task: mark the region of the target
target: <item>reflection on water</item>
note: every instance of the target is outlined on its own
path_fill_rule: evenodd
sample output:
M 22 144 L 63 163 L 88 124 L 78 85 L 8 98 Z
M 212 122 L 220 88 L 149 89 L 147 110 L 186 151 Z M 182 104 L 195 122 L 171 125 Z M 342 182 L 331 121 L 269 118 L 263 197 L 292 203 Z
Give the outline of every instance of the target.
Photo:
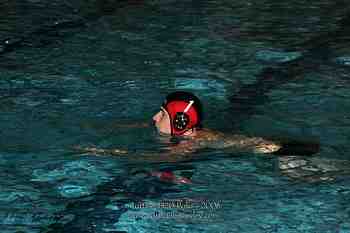
M 4 232 L 104 232 L 115 231 L 140 232 L 320 232 L 349 231 L 348 212 L 347 164 L 350 148 L 347 143 L 350 135 L 348 110 L 349 84 L 349 9 L 345 1 L 310 1 L 296 0 L 278 3 L 269 0 L 259 1 L 153 1 L 77 0 L 69 1 L 20 0 L 3 2 L 1 10 L 0 39 L 0 217 Z M 224 131 L 279 138 L 316 139 L 321 141 L 321 151 L 315 158 L 295 157 L 278 158 L 228 153 L 220 150 L 198 152 L 198 157 L 177 163 L 162 162 L 134 163 L 129 159 L 110 156 L 82 155 L 71 149 L 76 145 L 129 149 L 134 157 L 145 151 L 158 151 L 163 145 L 154 134 L 153 129 L 129 129 L 117 127 L 122 123 L 148 122 L 159 107 L 165 95 L 176 89 L 190 90 L 202 98 L 206 112 L 204 125 Z M 221 200 L 221 207 L 214 209 L 186 209 L 134 208 L 132 203 L 142 200 L 148 205 L 157 205 L 167 199 L 210 200 Z M 158 171 L 171 171 L 177 176 L 191 178 L 191 185 L 163 181 L 149 174 Z M 308 183 L 324 176 L 332 177 L 320 183 Z M 335 163 L 338 170 L 328 170 Z

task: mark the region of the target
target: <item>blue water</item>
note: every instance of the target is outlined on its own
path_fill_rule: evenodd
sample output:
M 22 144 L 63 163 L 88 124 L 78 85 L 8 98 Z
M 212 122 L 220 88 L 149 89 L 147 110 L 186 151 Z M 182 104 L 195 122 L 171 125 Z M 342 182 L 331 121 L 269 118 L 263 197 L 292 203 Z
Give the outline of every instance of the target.
M 279 4 L 269 0 L 259 1 L 115 1 L 111 0 L 79 1 L 20 0 L 4 2 L 0 10 L 0 214 L 1 232 L 75 232 L 172 232 L 218 232 L 223 233 L 298 232 L 350 232 L 348 200 L 350 191 L 348 178 L 350 123 L 348 112 L 350 105 L 349 67 L 350 51 L 348 23 L 350 10 L 346 2 L 294 0 Z M 321 149 L 314 160 L 337 167 L 337 171 L 315 172 L 313 181 L 304 177 L 292 177 L 279 166 L 282 159 L 216 150 L 201 151 L 196 158 L 178 162 L 141 161 L 106 155 L 82 154 L 71 149 L 76 145 L 128 149 L 135 158 L 139 153 L 159 151 L 164 144 L 152 128 L 138 129 L 119 128 L 120 123 L 149 122 L 167 93 L 178 89 L 192 91 L 202 99 L 205 109 L 205 126 L 226 132 L 277 138 L 320 141 Z M 149 171 L 171 170 L 178 175 L 191 177 L 193 184 L 175 184 L 161 181 L 155 177 L 147 175 Z M 168 208 L 165 200 L 188 200 L 187 208 Z M 332 176 L 332 180 L 319 180 L 323 175 Z

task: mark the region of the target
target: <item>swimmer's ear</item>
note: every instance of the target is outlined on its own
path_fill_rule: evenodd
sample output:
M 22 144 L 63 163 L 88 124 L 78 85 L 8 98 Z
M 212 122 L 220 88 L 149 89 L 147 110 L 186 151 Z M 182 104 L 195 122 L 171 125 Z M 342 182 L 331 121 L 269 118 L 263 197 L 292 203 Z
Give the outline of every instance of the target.
M 278 155 L 299 155 L 310 156 L 315 154 L 319 152 L 320 150 L 320 144 L 317 142 L 306 142 L 294 141 L 290 141 L 288 142 L 282 142 L 282 146 L 278 151 L 274 152 L 273 153 L 273 154 Z

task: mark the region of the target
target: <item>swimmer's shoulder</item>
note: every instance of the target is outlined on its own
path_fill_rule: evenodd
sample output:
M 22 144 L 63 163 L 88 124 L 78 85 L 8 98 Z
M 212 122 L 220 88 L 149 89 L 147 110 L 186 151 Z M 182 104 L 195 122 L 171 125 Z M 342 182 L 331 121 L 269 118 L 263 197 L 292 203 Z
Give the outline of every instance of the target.
M 199 140 L 220 140 L 224 138 L 225 136 L 225 134 L 219 131 L 211 129 L 205 128 L 202 129 L 197 131 L 196 139 Z
M 272 153 L 279 150 L 281 148 L 280 143 L 269 140 L 267 140 L 261 137 L 252 137 L 244 135 L 239 134 L 235 134 L 225 133 L 215 130 L 208 129 L 204 129 L 198 132 L 197 140 L 201 145 L 212 148 L 222 149 L 231 148 L 238 151 L 250 151 L 256 153 Z
M 215 130 L 206 128 L 202 128 L 204 129 L 198 130 L 196 135 L 193 139 L 194 143 L 195 144 L 200 148 L 214 148 L 218 149 L 227 147 L 226 142 L 227 144 L 227 136 L 225 133 Z

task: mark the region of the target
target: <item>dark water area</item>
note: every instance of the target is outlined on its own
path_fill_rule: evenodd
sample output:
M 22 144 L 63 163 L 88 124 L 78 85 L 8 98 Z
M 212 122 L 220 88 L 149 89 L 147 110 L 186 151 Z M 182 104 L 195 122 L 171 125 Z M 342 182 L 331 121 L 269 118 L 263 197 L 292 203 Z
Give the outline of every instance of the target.
M 277 2 L 269 0 L 235 1 L 156 1 L 79 0 L 67 1 L 26 0 L 10 1 L 3 0 L 0 4 L 0 216 L 1 232 L 10 233 L 99 232 L 244 232 L 250 233 L 279 232 L 337 232 L 341 233 L 350 232 L 349 209 L 349 177 L 350 100 L 350 7 L 347 1 L 310 1 L 298 0 Z M 152 128 L 138 129 L 119 128 L 121 123 L 148 122 L 159 107 L 165 95 L 177 89 L 192 91 L 202 99 L 205 110 L 205 126 L 229 133 L 239 133 L 270 138 L 320 142 L 320 152 L 310 158 L 302 154 L 296 158 L 249 155 L 217 150 L 199 151 L 198 158 L 180 162 L 134 162 L 130 159 L 108 155 L 100 156 L 92 153 L 82 154 L 72 149 L 76 145 L 111 149 L 118 148 L 134 151 L 135 156 L 144 151 L 159 151 L 163 145 Z M 192 178 L 192 185 L 163 182 L 148 173 L 154 171 L 171 171 L 178 175 Z M 167 200 L 187 200 L 188 208 L 177 208 L 165 205 Z M 284 168 L 289 160 L 293 160 L 291 169 Z M 311 164 L 302 169 L 297 164 Z

